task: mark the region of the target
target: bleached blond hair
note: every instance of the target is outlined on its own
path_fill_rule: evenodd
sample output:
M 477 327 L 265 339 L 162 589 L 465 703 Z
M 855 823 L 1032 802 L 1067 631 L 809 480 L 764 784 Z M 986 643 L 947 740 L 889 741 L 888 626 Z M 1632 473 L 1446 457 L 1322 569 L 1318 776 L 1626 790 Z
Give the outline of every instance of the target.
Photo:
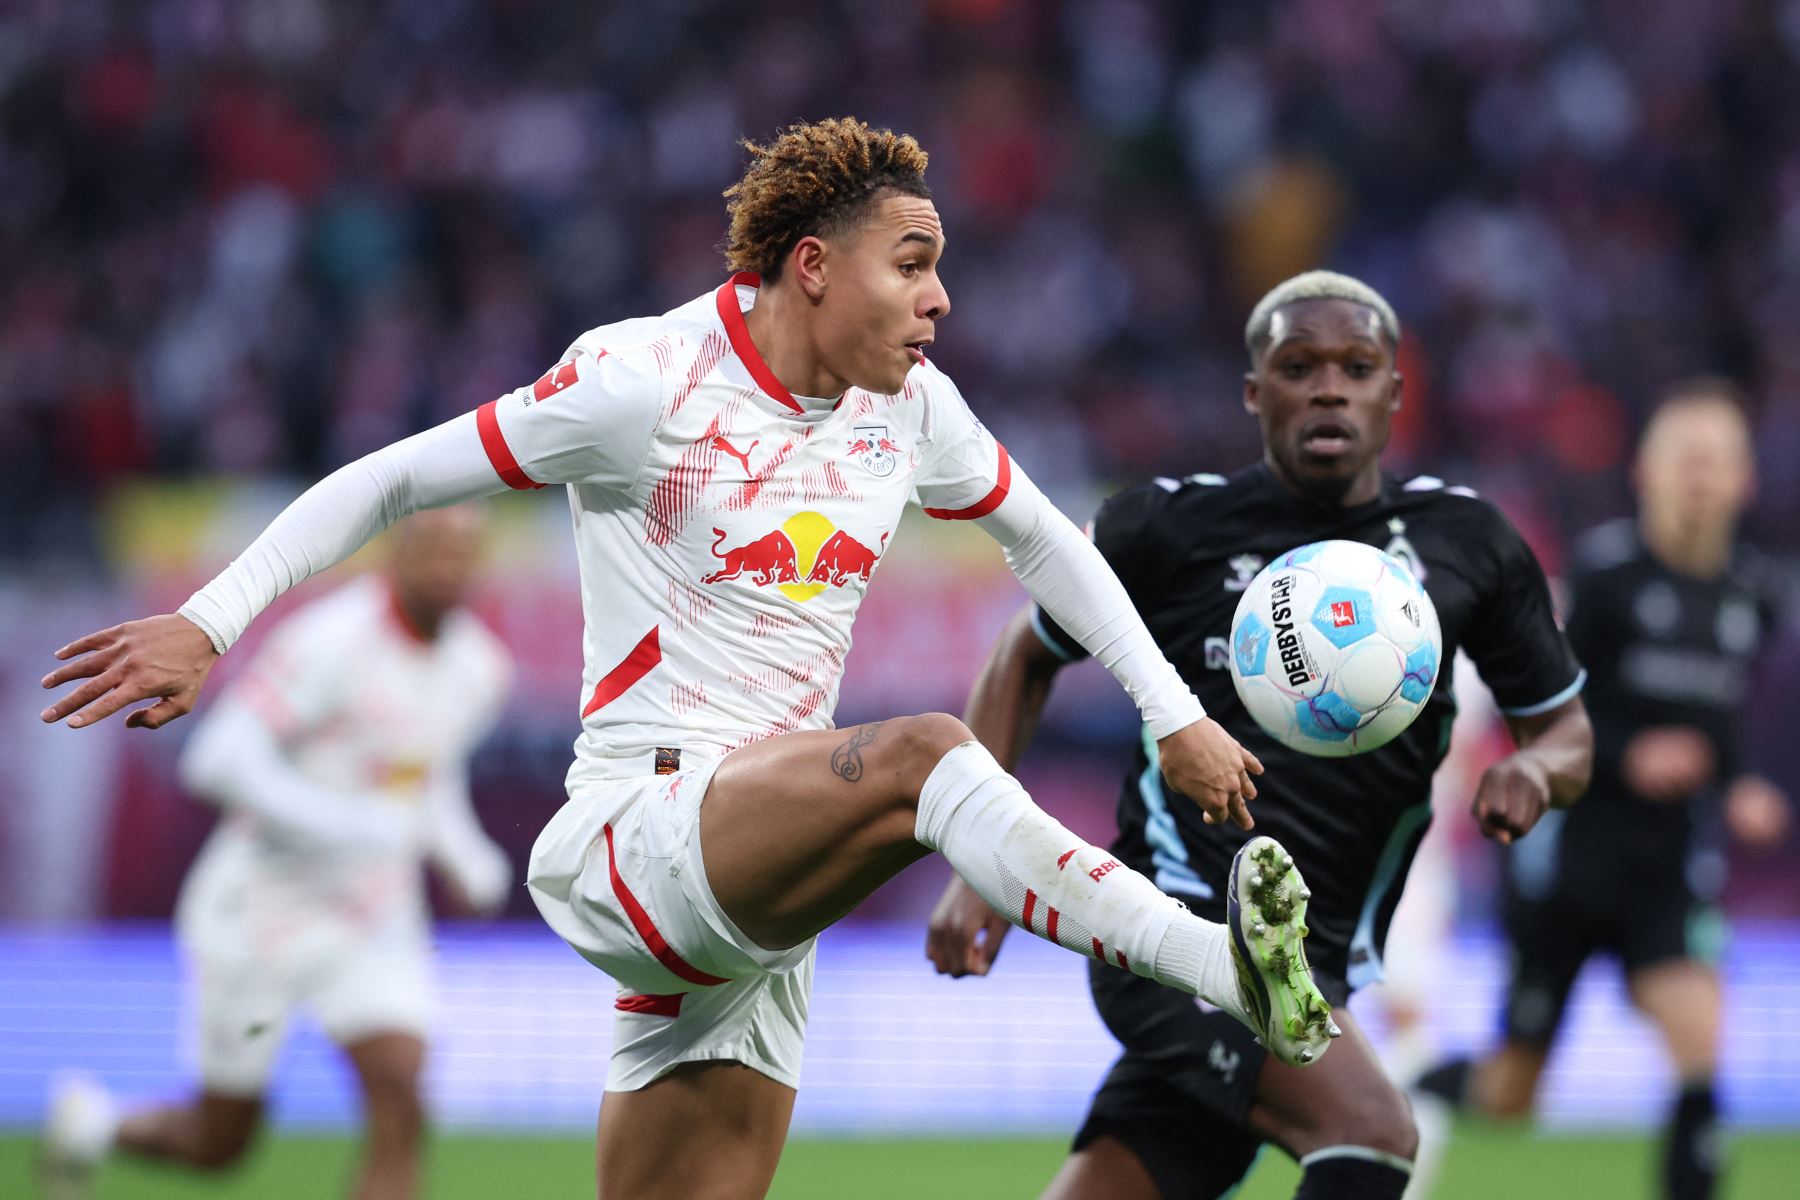
M 1290 278 L 1272 288 L 1254 307 L 1245 328 L 1246 347 L 1253 359 L 1268 345 L 1274 312 L 1293 303 L 1310 300 L 1342 300 L 1365 306 L 1376 314 L 1391 348 L 1397 348 L 1401 333 L 1400 325 L 1392 307 L 1380 293 L 1358 279 L 1328 270 L 1312 270 Z

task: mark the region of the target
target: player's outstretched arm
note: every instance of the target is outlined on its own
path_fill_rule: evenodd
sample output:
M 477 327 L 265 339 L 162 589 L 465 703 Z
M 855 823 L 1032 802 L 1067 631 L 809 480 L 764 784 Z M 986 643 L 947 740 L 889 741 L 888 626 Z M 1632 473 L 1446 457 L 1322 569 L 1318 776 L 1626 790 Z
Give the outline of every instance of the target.
M 1032 627 L 1030 608 L 1021 611 L 1003 631 L 974 683 L 963 718 L 972 732 L 1006 769 L 1012 770 L 1028 747 L 1064 659 L 1050 649 Z M 926 955 L 938 973 L 957 977 L 988 974 L 1011 925 L 959 877 L 954 875 L 934 908 L 928 927 Z
M 290 587 L 349 556 L 388 525 L 411 512 L 465 501 L 506 488 L 483 448 L 474 413 L 465 415 L 353 462 L 314 486 L 283 511 L 243 554 L 175 613 L 133 621 L 79 638 L 56 653 L 66 663 L 43 678 L 42 685 L 49 690 L 80 679 L 87 681 L 43 710 L 40 717 L 49 724 L 66 718 L 74 728 L 92 724 L 144 699 L 158 702 L 127 717 L 128 725 L 155 729 L 191 711 L 214 661 L 237 639 L 253 618 Z
M 1009 493 L 994 510 L 977 521 L 1002 546 L 1010 568 L 1050 617 L 1117 678 L 1134 700 L 1159 747 L 1163 774 L 1173 788 L 1197 802 L 1209 822 L 1233 821 L 1246 830 L 1253 825 L 1245 802 L 1255 795 L 1250 776 L 1262 773 L 1262 764 L 1220 726 L 1206 717 L 1203 707 L 1157 645 L 1105 556 L 1015 467 Z
M 1485 771 L 1478 786 L 1471 811 L 1485 835 L 1505 845 L 1526 834 L 1550 807 L 1568 807 L 1585 792 L 1591 774 L 1594 748 L 1593 729 L 1579 695 L 1548 711 L 1530 716 L 1506 718 L 1518 749 Z

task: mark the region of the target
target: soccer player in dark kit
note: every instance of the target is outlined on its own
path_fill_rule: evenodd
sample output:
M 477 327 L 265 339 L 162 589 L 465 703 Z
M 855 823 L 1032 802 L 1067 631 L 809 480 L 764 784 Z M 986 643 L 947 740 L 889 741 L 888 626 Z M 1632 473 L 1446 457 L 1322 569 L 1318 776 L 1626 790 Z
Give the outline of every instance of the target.
M 1694 379 L 1675 385 L 1661 401 L 1646 426 L 1633 475 L 1639 495 L 1639 520 L 1603 524 L 1582 540 L 1570 579 L 1569 639 L 1590 670 L 1597 749 L 1591 794 L 1576 811 L 1556 815 L 1508 857 L 1505 915 L 1514 966 L 1500 1049 L 1479 1065 L 1448 1063 L 1422 1080 L 1425 1089 L 1496 1118 L 1527 1115 L 1575 978 L 1595 952 L 1618 956 L 1633 1004 L 1658 1028 L 1677 1078 L 1663 1138 L 1663 1190 L 1673 1200 L 1699 1200 L 1714 1194 L 1718 1172 L 1715 1084 L 1722 1002 L 1715 962 L 1725 930 L 1714 904 L 1724 881 L 1724 828 L 1751 844 L 1779 841 L 1789 821 L 1788 803 L 1775 785 L 1746 771 L 1738 731 L 1756 661 L 1779 624 L 1782 608 L 1770 569 L 1734 536 L 1754 483 L 1749 428 L 1734 387 L 1721 379 Z
M 1264 460 L 1234 474 L 1162 479 L 1124 491 L 1101 507 L 1091 533 L 1167 656 L 1225 726 L 1267 765 L 1259 784 L 1258 830 L 1276 833 L 1304 871 L 1310 888 L 1308 958 L 1344 1034 L 1326 1059 L 1302 1073 L 1283 1066 L 1225 1015 L 1090 963 L 1094 1002 L 1124 1051 L 1100 1087 L 1066 1164 L 1045 1194 L 1058 1200 L 1219 1197 L 1235 1187 L 1266 1142 L 1280 1146 L 1304 1167 L 1297 1197 L 1382 1200 L 1403 1195 L 1418 1142 L 1409 1108 L 1344 1005 L 1351 991 L 1379 977 L 1384 936 L 1411 858 L 1430 820 L 1430 780 L 1446 749 L 1456 701 L 1442 681 L 1417 721 L 1389 745 L 1351 758 L 1311 759 L 1269 739 L 1237 701 L 1227 668 L 1230 623 L 1241 592 L 1266 562 L 1301 544 L 1342 537 L 1386 548 L 1420 576 L 1440 615 L 1447 664 L 1459 646 L 1470 655 L 1505 712 L 1518 748 L 1483 775 L 1471 810 L 1486 834 L 1504 843 L 1525 835 L 1547 810 L 1571 803 L 1586 787 L 1593 737 L 1579 694 L 1585 677 L 1555 621 L 1543 572 L 1518 533 L 1491 503 L 1428 475 L 1404 480 L 1383 474 L 1378 461 L 1403 392 L 1394 360 L 1401 329 L 1387 301 L 1360 281 L 1313 271 L 1279 285 L 1255 307 L 1245 331 L 1250 358 L 1243 403 L 1261 421 Z M 1245 835 L 1199 818 L 1161 783 L 1153 745 L 1137 746 L 1123 784 L 1113 853 L 1202 914 L 1223 913 L 1229 865 Z M 1083 652 L 1035 606 L 1009 624 L 974 687 L 966 723 L 1003 763 L 1019 761 L 1058 670 Z M 941 973 L 984 975 L 994 962 L 1006 924 L 956 879 L 934 912 L 926 952 Z

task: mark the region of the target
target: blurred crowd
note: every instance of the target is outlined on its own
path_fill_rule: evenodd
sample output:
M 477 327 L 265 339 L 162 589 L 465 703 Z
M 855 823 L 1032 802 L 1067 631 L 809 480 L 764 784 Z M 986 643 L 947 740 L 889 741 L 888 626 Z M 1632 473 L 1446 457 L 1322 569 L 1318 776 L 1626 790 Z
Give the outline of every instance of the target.
M 1800 42 L 1798 0 L 1217 0 L 855 0 L 737 4 L 719 0 L 25 0 L 0 11 L 0 504 L 30 519 L 0 522 L 0 557 L 96 559 L 93 511 L 119 479 L 236 474 L 310 476 L 534 378 L 585 327 L 678 304 L 722 279 L 723 190 L 741 171 L 740 136 L 764 137 L 791 120 L 849 112 L 920 136 L 950 237 L 944 271 L 956 309 L 933 353 L 1023 462 L 1071 507 L 1144 473 L 1231 469 L 1255 455 L 1255 427 L 1238 405 L 1243 316 L 1272 282 L 1315 264 L 1356 273 L 1389 294 L 1406 324 L 1409 397 L 1394 463 L 1485 487 L 1504 502 L 1553 567 L 1569 534 L 1627 505 L 1625 464 L 1638 417 L 1661 384 L 1689 371 L 1724 371 L 1744 381 L 1755 404 L 1764 483 L 1753 532 L 1775 550 L 1799 547 L 1800 417 Z

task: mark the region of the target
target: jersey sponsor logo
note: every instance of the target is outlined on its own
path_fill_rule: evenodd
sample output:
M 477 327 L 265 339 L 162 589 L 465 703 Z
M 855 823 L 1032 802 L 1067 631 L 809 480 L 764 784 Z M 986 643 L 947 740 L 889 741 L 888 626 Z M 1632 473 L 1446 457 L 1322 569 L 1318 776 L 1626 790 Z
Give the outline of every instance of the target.
M 1235 574 L 1224 581 L 1224 591 L 1241 593 L 1246 590 L 1264 565 L 1264 559 L 1254 554 L 1245 553 L 1235 556 L 1228 560 L 1228 565 Z
M 849 441 L 847 451 L 869 473 L 879 478 L 884 478 L 892 474 L 898 464 L 901 447 L 888 436 L 888 425 L 866 424 L 854 426 L 854 435 Z
M 550 369 L 532 385 L 532 399 L 539 401 L 547 400 L 579 381 L 575 360 L 571 359 Z M 607 352 L 601 351 L 602 356 Z
M 1271 605 L 1270 617 L 1275 631 L 1274 644 L 1290 686 L 1298 687 L 1308 683 L 1317 677 L 1316 665 L 1294 628 L 1293 606 L 1291 596 L 1293 585 L 1293 575 L 1285 574 L 1277 577 L 1270 587 Z M 1350 623 L 1354 623 L 1354 614 L 1352 610 Z
M 716 526 L 711 552 L 723 565 L 701 577 L 701 583 L 711 585 L 739 579 L 758 587 L 773 586 L 789 599 L 804 603 L 829 588 L 841 588 L 854 583 L 866 583 L 885 548 L 888 532 L 881 533 L 877 546 L 872 549 L 816 511 L 807 510 L 791 515 L 780 527 L 737 546 L 721 548 L 729 534 Z
M 1087 872 L 1091 879 L 1098 882 L 1107 874 L 1116 869 L 1119 865 L 1116 860 L 1110 859 Z

